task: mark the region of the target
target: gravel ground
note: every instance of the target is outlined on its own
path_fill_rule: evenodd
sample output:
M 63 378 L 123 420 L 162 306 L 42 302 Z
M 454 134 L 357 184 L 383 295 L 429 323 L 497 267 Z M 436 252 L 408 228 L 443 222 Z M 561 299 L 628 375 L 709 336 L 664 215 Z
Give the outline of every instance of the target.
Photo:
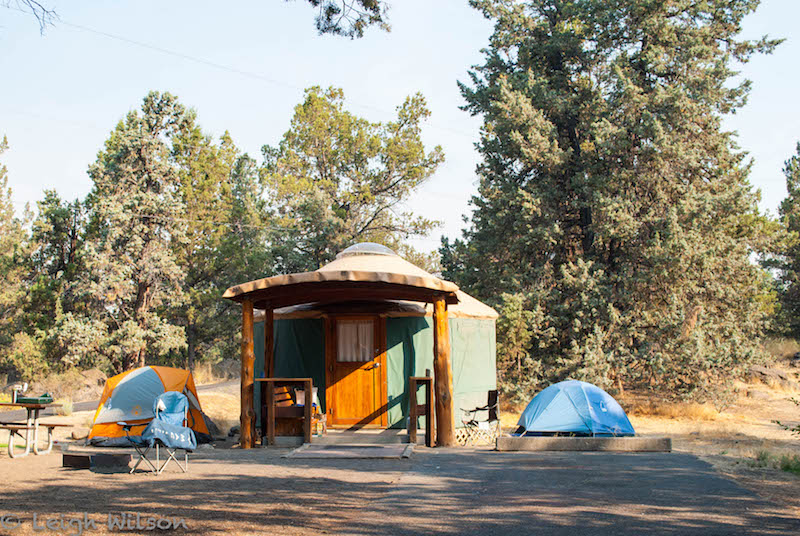
M 766 501 L 716 473 L 710 465 L 688 454 L 532 453 L 501 453 L 483 449 L 418 449 L 409 460 L 380 460 L 282 459 L 285 449 L 222 449 L 198 451 L 190 457 L 190 473 L 167 472 L 158 477 L 146 473 L 98 472 L 60 468 L 61 456 L 56 453 L 13 460 L 0 455 L 0 477 L 6 485 L 0 500 L 0 534 L 79 534 L 75 525 L 44 532 L 33 529 L 33 513 L 38 524 L 87 514 L 95 523 L 84 534 L 116 532 L 107 528 L 108 516 L 127 512 L 148 517 L 183 520 L 187 528 L 175 531 L 194 534 L 431 534 L 633 534 L 800 534 L 800 521 L 780 507 Z

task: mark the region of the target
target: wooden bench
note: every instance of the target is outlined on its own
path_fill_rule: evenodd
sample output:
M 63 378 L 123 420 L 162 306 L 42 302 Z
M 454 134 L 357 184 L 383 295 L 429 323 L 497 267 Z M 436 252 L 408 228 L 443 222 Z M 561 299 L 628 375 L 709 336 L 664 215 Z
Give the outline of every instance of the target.
M 0 422 L 0 430 L 9 430 L 8 449 L 8 453 L 11 458 L 27 456 L 32 449 L 36 455 L 49 453 L 52 449 L 54 441 L 53 436 L 53 430 L 58 427 L 72 427 L 73 425 L 66 424 L 44 423 L 31 424 L 14 422 Z M 47 449 L 43 451 L 38 448 L 38 432 L 37 427 L 46 428 L 48 433 L 47 444 Z M 14 439 L 15 435 L 25 440 L 26 446 L 25 452 L 20 455 L 15 454 Z M 32 445 L 29 438 L 32 431 L 33 436 Z M 24 436 L 22 431 L 25 431 Z
M 302 435 L 304 443 L 311 443 L 312 419 L 313 383 L 311 378 L 257 378 L 255 382 L 261 382 L 262 389 L 261 410 L 262 424 L 261 429 L 262 445 L 275 446 L 275 435 Z M 298 387 L 304 391 L 304 406 L 299 406 L 294 404 L 291 392 Z

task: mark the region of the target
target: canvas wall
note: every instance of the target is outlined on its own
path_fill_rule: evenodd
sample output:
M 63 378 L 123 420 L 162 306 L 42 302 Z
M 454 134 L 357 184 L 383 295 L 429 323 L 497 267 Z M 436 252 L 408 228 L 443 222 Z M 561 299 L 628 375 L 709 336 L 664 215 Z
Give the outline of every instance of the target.
M 485 405 L 488 391 L 496 388 L 495 321 L 490 319 L 451 318 L 449 322 L 453 372 L 455 417 L 457 427 L 461 424 L 461 408 L 472 408 Z M 387 372 L 388 420 L 390 427 L 405 428 L 408 404 L 408 376 L 424 376 L 426 368 L 433 371 L 433 338 L 432 317 L 399 317 L 387 319 Z M 320 402 L 325 409 L 325 365 L 323 319 L 279 319 L 274 322 L 275 337 L 276 377 L 312 377 L 315 387 L 319 387 Z M 264 376 L 263 345 L 264 341 L 263 322 L 254 325 L 255 378 Z M 258 426 L 260 426 L 260 384 L 257 383 L 254 399 Z

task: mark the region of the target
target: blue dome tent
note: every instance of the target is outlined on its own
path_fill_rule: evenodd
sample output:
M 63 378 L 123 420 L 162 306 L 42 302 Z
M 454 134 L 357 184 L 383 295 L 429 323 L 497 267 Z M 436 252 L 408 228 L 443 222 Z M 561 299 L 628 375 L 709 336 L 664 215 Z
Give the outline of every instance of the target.
M 568 380 L 551 385 L 537 394 L 522 413 L 518 422 L 519 427 L 515 435 L 570 435 L 593 436 L 634 436 L 635 432 L 627 416 L 616 400 L 603 390 L 596 386 L 588 383 L 574 380 Z

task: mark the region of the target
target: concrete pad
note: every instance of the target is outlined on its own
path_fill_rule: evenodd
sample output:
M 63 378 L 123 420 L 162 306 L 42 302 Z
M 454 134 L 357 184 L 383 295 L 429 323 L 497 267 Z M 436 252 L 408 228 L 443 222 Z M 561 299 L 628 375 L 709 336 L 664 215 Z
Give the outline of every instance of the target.
M 510 436 L 504 436 L 497 439 L 496 447 L 497 451 L 601 451 L 624 452 L 671 452 L 671 438 L 667 437 L 565 437 L 531 436 L 516 437 Z
M 304 445 L 283 456 L 285 458 L 302 458 L 306 459 L 317 458 L 360 459 L 392 459 L 409 458 L 413 450 L 413 445 L 407 444 L 383 445 L 366 445 L 362 444 L 350 445 L 322 445 L 304 444 Z
M 70 453 L 62 453 L 62 466 L 67 468 L 82 469 L 88 469 L 98 467 L 128 467 L 132 459 L 131 454 L 106 454 Z

